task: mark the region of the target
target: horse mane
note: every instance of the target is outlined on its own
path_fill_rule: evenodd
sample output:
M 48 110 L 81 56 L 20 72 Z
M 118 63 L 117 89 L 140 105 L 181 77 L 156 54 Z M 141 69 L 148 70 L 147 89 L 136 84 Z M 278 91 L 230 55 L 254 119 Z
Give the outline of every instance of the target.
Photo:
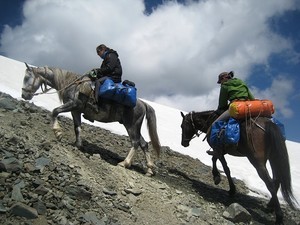
M 213 110 L 208 110 L 199 112 L 197 112 L 202 114 L 205 115 L 209 115 L 215 111 Z
M 53 72 L 54 76 L 54 81 L 57 86 L 58 94 L 60 101 L 62 101 L 63 96 L 67 86 L 69 85 L 80 78 L 83 75 L 80 75 L 76 73 L 62 69 L 53 67 L 46 67 Z
M 192 113 L 196 116 L 194 116 L 194 120 L 198 122 L 197 123 L 201 124 L 201 128 L 199 128 L 202 132 L 206 132 L 209 127 L 211 126 L 212 122 L 216 119 L 214 115 L 216 114 L 213 114 L 214 110 L 208 110 L 206 111 L 196 112 L 191 112 L 192 115 Z
M 194 113 L 202 117 L 206 117 L 211 115 L 214 111 L 215 110 L 205 110 L 207 111 L 193 112 L 195 111 L 191 112 Z

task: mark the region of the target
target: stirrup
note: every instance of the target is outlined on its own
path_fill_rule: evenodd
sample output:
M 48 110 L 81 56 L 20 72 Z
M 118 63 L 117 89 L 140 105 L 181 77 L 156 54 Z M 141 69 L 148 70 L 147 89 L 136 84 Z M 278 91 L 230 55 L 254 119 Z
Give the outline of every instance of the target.
M 205 152 L 209 155 L 214 156 L 215 154 L 213 150 L 208 150 Z

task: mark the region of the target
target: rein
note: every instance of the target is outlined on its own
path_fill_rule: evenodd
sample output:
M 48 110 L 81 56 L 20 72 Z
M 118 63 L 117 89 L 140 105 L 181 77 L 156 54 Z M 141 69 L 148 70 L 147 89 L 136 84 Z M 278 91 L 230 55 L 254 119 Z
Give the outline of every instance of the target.
M 194 134 L 193 137 L 190 139 L 194 139 L 195 137 L 199 137 L 203 132 L 196 128 L 193 118 L 193 112 L 189 113 L 191 114 L 191 121 L 193 128 L 195 132 L 195 136 Z

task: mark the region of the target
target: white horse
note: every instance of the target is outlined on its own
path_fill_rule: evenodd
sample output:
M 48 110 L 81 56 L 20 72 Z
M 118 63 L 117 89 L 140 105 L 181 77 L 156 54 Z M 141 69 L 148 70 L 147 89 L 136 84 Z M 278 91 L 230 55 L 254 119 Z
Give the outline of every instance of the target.
M 52 122 L 55 135 L 60 140 L 62 136 L 62 132 L 57 119 L 58 115 L 63 112 L 71 112 L 74 124 L 76 139 L 75 143 L 78 148 L 82 147 L 82 140 L 80 135 L 81 131 L 81 114 L 84 113 L 85 118 L 102 122 L 118 122 L 124 125 L 131 141 L 132 146 L 124 161 L 118 164 L 126 168 L 131 166 L 133 157 L 136 150 L 141 147 L 145 155 L 147 168 L 146 175 L 150 176 L 154 174 L 152 170 L 154 164 L 151 158 L 147 143 L 141 134 L 141 128 L 145 115 L 147 120 L 147 126 L 152 146 L 158 156 L 161 148 L 157 132 L 156 117 L 154 109 L 148 104 L 138 99 L 135 107 L 131 108 L 112 102 L 100 101 L 101 105 L 96 111 L 93 98 L 94 94 L 92 87 L 92 81 L 86 76 L 79 75 L 68 71 L 57 68 L 45 67 L 30 67 L 25 63 L 27 68 L 24 76 L 22 92 L 22 97 L 26 100 L 31 100 L 40 86 L 45 93 L 48 86 L 58 91 L 59 98 L 64 104 L 52 110 Z

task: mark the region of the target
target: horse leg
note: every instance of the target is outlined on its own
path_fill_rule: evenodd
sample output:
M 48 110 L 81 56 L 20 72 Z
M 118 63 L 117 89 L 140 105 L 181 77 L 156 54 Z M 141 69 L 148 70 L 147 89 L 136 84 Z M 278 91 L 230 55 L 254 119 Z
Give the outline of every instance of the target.
M 132 163 L 133 157 L 135 153 L 136 148 L 134 147 L 132 147 L 129 152 L 125 159 L 121 162 L 118 163 L 118 165 L 123 167 L 128 168 L 130 167 Z
M 218 185 L 221 181 L 221 177 L 216 164 L 217 160 L 217 157 L 213 156 L 212 159 L 213 168 L 212 169 L 213 178 L 215 185 Z
M 153 176 L 154 174 L 153 170 L 152 169 L 154 165 L 154 164 L 151 158 L 150 151 L 147 149 L 148 150 L 144 151 L 146 159 L 147 165 L 147 171 L 145 175 L 148 176 Z
M 153 170 L 152 170 L 154 166 L 153 160 L 151 159 L 151 155 L 148 147 L 148 143 L 146 142 L 142 136 L 140 136 L 140 146 L 142 149 L 145 155 L 146 161 L 147 171 L 145 175 L 148 176 L 153 176 L 154 174 Z
M 270 176 L 268 171 L 265 165 L 257 165 L 253 164 L 255 167 L 258 173 L 259 177 L 263 180 L 266 185 L 266 186 L 271 194 L 271 199 L 268 205 L 274 207 L 276 218 L 276 224 L 282 224 L 283 222 L 283 215 L 279 201 L 277 196 L 277 192 L 279 187 L 279 183 L 276 181 L 275 183 L 273 180 Z
M 62 133 L 61 128 L 58 122 L 57 117 L 52 117 L 52 122 L 53 126 L 52 124 L 52 129 L 54 133 L 56 138 L 60 141 L 62 138 Z
M 79 148 L 82 147 L 82 141 L 80 133 L 81 135 L 81 113 L 80 113 L 76 111 L 72 111 L 71 113 L 73 118 L 74 128 L 75 133 L 76 137 L 75 145 Z
M 225 159 L 224 155 L 223 155 L 219 157 L 219 159 L 223 167 L 223 168 L 228 180 L 230 189 L 229 191 L 229 195 L 232 196 L 236 193 L 236 188 L 234 184 L 231 176 L 229 166 L 228 168 L 227 163 Z
M 61 128 L 58 122 L 57 118 L 60 113 L 65 112 L 69 112 L 73 110 L 76 106 L 77 105 L 73 102 L 75 101 L 70 101 L 56 108 L 52 111 L 52 128 L 57 139 L 60 140 L 61 140 L 62 136 L 62 133 Z
M 274 211 L 276 199 L 275 201 L 273 197 L 272 196 L 269 202 L 268 201 L 267 207 L 270 211 Z M 273 180 L 275 191 L 277 194 L 280 185 L 279 180 L 274 177 L 274 173 L 273 175 Z
M 276 169 L 276 164 L 274 164 L 274 159 L 273 161 L 271 157 L 269 160 L 269 161 L 272 171 L 273 178 L 272 181 L 273 179 L 273 184 L 275 189 L 275 193 L 277 193 L 280 185 L 280 183 L 279 178 L 278 180 L 279 175 Z M 267 207 L 270 211 L 274 211 L 275 205 L 274 201 L 276 202 L 272 196 L 271 198 L 268 204 L 267 203 Z

